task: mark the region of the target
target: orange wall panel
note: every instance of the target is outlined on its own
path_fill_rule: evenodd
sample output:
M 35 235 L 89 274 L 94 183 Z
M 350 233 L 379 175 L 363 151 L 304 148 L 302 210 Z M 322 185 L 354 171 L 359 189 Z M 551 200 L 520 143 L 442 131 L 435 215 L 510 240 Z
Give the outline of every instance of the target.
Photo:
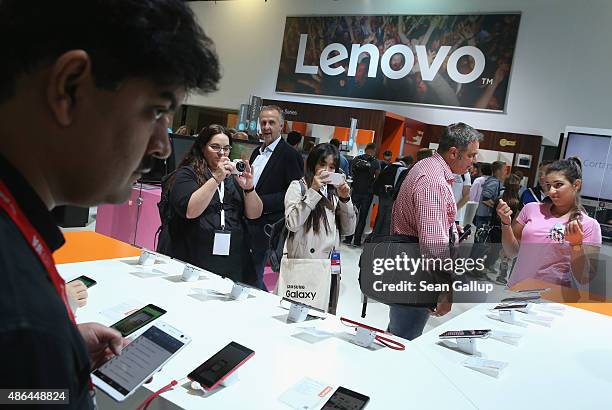
M 349 139 L 349 133 L 350 129 L 345 127 L 335 127 L 334 134 L 333 134 L 335 139 L 336 138 L 341 141 L 348 141 Z
M 366 130 L 358 129 L 357 132 L 356 141 L 354 141 L 358 144 L 367 144 L 373 142 L 374 138 L 374 131 L 372 130 Z
M 292 126 L 292 130 L 300 132 L 303 135 L 305 135 L 307 130 L 307 123 L 303 122 L 293 121 Z

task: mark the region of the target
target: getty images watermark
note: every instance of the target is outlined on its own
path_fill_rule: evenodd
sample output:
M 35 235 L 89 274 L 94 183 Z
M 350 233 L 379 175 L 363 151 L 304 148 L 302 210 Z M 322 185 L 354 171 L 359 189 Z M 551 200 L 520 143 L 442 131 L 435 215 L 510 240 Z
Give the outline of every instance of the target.
M 448 292 L 453 291 L 458 292 L 462 291 L 491 293 L 494 288 L 493 284 L 477 281 L 471 281 L 453 280 L 449 282 L 437 283 L 430 282 L 436 272 L 452 272 L 459 276 L 468 272 L 484 270 L 486 257 L 473 259 L 469 258 L 427 258 L 423 255 L 419 258 L 410 258 L 407 254 L 397 255 L 393 258 L 373 258 L 372 263 L 372 274 L 379 277 L 387 272 L 403 272 L 413 277 L 417 276 L 419 272 L 424 272 L 432 276 L 426 275 L 426 279 L 420 280 L 416 283 L 410 280 L 404 280 L 394 283 L 386 283 L 382 280 L 374 280 L 373 289 L 377 292 L 412 292 L 419 291 Z
M 411 243 L 366 243 L 360 261 L 360 282 L 362 292 L 370 298 L 389 304 L 397 303 L 430 305 L 436 303 L 441 293 L 452 294 L 453 301 L 469 303 L 481 303 L 487 301 L 502 300 L 501 290 L 502 286 L 497 286 L 486 278 L 486 273 L 490 272 L 501 252 L 501 247 L 484 249 L 478 246 L 456 246 L 451 249 L 447 246 L 422 246 Z
M 490 243 L 461 244 L 453 246 L 385 242 L 381 243 L 366 243 L 360 260 L 360 284 L 363 294 L 372 299 L 388 304 L 412 304 L 430 306 L 436 304 L 440 297 L 450 297 L 454 303 L 499 303 L 504 301 L 520 288 L 546 288 L 548 282 L 562 287 L 558 300 L 570 302 L 582 301 L 595 302 L 612 302 L 612 297 L 605 286 L 612 264 L 612 258 L 599 252 L 599 248 L 584 247 L 585 256 L 588 260 L 588 274 L 575 276 L 569 262 L 570 244 L 522 244 L 522 255 L 513 260 L 507 256 L 501 244 Z M 563 255 L 568 255 L 567 263 Z

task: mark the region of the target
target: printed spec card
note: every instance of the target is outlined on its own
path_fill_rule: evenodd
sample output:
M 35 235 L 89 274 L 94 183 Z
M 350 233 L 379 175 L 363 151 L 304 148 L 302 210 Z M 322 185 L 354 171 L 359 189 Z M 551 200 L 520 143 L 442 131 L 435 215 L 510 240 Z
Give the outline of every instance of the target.
M 279 398 L 281 402 L 296 410 L 309 410 L 317 408 L 324 399 L 325 401 L 333 390 L 333 387 L 307 377 L 305 377 L 289 389 L 282 394 Z

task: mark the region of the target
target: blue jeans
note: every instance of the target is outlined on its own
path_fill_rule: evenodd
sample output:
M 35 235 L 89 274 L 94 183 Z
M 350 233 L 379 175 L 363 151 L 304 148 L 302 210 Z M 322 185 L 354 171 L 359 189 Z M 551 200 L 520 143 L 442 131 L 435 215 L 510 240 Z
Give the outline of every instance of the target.
M 426 307 L 421 307 L 402 305 L 390 305 L 389 317 L 390 321 L 388 327 L 388 331 L 395 335 L 408 340 L 413 340 L 421 335 L 429 317 L 431 310 Z

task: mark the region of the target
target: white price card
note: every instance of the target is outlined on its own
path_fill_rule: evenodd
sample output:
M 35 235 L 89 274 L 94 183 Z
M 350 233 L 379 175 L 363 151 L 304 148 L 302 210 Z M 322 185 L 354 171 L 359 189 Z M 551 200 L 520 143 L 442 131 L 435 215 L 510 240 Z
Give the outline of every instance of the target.
M 464 366 L 496 378 L 501 374 L 501 371 L 509 364 L 506 362 L 498 361 L 480 358 L 481 357 L 471 357 L 466 360 L 463 363 Z
M 290 407 L 297 410 L 308 410 L 317 408 L 320 403 L 330 395 L 333 390 L 333 387 L 307 377 L 305 377 L 280 396 L 279 400 Z

